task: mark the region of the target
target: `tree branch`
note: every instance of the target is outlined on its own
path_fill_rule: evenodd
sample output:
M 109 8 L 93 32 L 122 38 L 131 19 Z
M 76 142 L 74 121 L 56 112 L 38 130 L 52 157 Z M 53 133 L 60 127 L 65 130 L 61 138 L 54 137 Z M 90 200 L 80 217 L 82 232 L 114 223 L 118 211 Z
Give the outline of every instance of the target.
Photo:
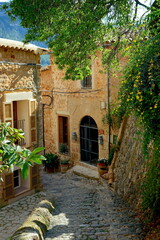
M 150 8 L 146 5 L 142 3 L 138 0 L 135 0 L 137 7 L 139 5 L 145 7 L 147 9 L 148 9 Z
M 134 14 L 133 20 L 134 22 L 137 16 L 138 3 L 136 1 L 135 13 Z

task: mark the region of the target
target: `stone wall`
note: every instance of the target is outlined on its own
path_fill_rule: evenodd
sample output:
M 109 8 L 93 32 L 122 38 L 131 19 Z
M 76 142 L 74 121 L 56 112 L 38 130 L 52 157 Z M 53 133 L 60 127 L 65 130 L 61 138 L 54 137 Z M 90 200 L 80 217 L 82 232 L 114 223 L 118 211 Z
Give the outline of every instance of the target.
M 114 171 L 114 187 L 116 191 L 126 199 L 136 206 L 139 202 L 139 188 L 140 182 L 143 178 L 145 170 L 144 164 L 144 160 L 141 147 L 142 147 L 140 137 L 141 136 L 137 135 L 138 128 L 136 125 L 136 119 L 133 117 L 128 117 L 130 118 L 124 120 L 121 127 L 121 131 L 119 135 L 120 141 L 120 147 L 119 151 L 115 154 L 112 164 Z
M 0 64 L 0 87 L 1 91 L 4 90 L 11 89 L 9 90 L 16 89 L 21 89 L 25 88 L 26 89 L 30 89 L 35 87 L 35 82 L 34 84 L 35 79 L 35 75 L 37 74 L 35 71 L 36 66 L 30 65 L 29 64 L 33 64 L 40 63 L 40 59 L 39 55 L 34 54 L 33 52 L 4 47 L 0 47 L 0 56 L 2 61 L 6 61 L 6 64 L 5 62 Z M 29 65 L 21 65 L 23 64 L 27 64 Z

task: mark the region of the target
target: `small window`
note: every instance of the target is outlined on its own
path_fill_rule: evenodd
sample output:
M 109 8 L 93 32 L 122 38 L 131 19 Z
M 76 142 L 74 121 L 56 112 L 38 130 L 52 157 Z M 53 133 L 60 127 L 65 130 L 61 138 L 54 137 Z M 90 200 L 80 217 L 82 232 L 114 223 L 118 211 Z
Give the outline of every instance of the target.
M 86 76 L 88 77 L 84 77 L 84 78 L 81 82 L 82 89 L 83 88 L 92 88 L 92 76 Z
M 20 187 L 20 170 L 15 170 L 13 174 L 14 176 L 13 175 L 14 179 L 14 188 L 16 188 Z

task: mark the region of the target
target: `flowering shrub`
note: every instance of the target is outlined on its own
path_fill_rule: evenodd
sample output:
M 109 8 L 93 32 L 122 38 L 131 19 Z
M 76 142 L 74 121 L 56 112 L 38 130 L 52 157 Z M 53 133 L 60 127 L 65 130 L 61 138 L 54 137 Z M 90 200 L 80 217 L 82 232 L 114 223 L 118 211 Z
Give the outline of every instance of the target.
M 160 99 L 160 91 L 159 93 L 160 86 L 159 75 L 160 71 L 159 66 L 160 61 L 160 57 L 159 53 L 160 47 L 159 42 L 160 44 L 159 36 L 154 36 L 151 40 L 147 40 L 143 42 L 138 42 L 133 45 L 130 55 L 130 60 L 124 72 L 124 79 L 122 82 L 120 93 L 121 105 L 120 109 L 125 106 L 126 112 L 133 112 L 138 116 L 139 116 L 148 136 L 149 133 L 150 139 L 155 139 L 160 133 L 160 105 L 159 107 Z
M 120 90 L 119 95 L 120 105 L 116 115 L 120 115 L 123 111 L 126 114 L 132 114 L 136 115 L 139 122 L 142 127 L 143 127 L 141 133 L 143 137 L 143 146 L 144 154 L 145 158 L 150 158 L 148 162 L 148 171 L 142 184 L 142 206 L 146 209 L 152 210 L 153 214 L 158 212 L 160 204 L 160 135 L 160 34 L 156 34 L 145 41 L 134 41 L 132 45 L 127 49 L 129 52 L 129 61 L 127 65 L 124 70 L 124 77 L 122 81 Z M 149 157 L 149 152 L 152 153 Z

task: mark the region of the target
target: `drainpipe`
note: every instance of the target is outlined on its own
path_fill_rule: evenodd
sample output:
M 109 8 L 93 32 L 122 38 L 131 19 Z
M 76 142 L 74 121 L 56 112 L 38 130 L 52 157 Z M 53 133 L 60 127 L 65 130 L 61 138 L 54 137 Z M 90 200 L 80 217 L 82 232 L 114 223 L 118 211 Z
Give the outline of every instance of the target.
M 43 143 L 44 151 L 43 149 L 44 152 L 44 156 L 46 152 L 45 149 L 45 142 L 44 129 L 44 110 L 45 104 L 42 104 L 42 127 L 43 129 L 42 130 L 43 134 L 42 132 L 43 136 Z
M 110 66 L 108 66 L 107 69 L 107 99 L 108 111 L 108 115 L 110 118 Z M 110 120 L 108 123 L 108 158 L 110 154 L 110 135 L 111 131 Z

